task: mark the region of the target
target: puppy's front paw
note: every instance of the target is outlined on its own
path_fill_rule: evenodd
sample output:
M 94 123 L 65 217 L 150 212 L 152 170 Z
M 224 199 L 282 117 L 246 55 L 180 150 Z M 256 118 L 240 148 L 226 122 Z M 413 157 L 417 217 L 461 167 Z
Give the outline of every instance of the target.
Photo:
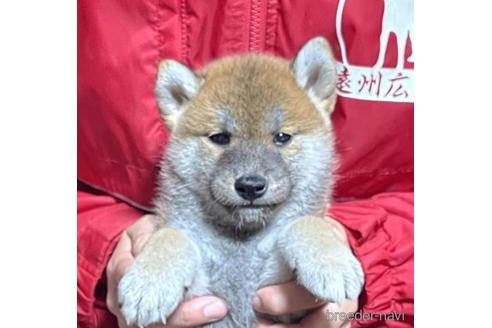
M 357 299 L 362 289 L 364 282 L 364 275 L 360 264 L 347 246 L 338 244 L 337 249 L 327 249 L 315 258 L 300 257 L 297 262 L 296 266 L 298 281 L 312 293 L 321 299 L 331 301 L 340 304 L 346 299 Z
M 134 263 L 119 283 L 119 299 L 121 306 L 121 311 L 128 324 L 135 324 L 141 327 L 160 322 L 165 322 L 167 317 L 172 313 L 183 299 L 186 283 L 179 274 L 175 275 L 166 274 L 166 272 L 151 271 L 147 270 L 138 263 Z
M 299 219 L 288 228 L 280 240 L 280 247 L 290 267 L 296 270 L 298 281 L 312 293 L 321 299 L 335 302 L 339 304 L 346 299 L 356 299 L 361 292 L 364 281 L 363 271 L 359 262 L 352 253 L 351 249 L 334 233 L 333 228 L 320 218 L 314 217 L 304 217 Z
M 136 324 L 141 327 L 154 323 L 165 322 L 167 317 L 174 311 L 183 298 L 185 289 L 190 287 L 196 275 L 197 270 L 200 265 L 198 252 L 196 247 L 182 232 L 169 228 L 162 228 L 153 234 L 126 274 L 122 278 L 118 286 L 119 298 L 122 313 L 129 324 Z

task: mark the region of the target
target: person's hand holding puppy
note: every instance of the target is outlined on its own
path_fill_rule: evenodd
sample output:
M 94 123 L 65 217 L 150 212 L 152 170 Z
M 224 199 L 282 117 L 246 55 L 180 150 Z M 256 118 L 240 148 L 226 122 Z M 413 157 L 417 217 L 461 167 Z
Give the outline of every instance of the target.
M 330 303 L 322 302 L 318 300 L 302 286 L 293 281 L 288 283 L 266 287 L 259 290 L 254 303 L 255 310 L 259 312 L 274 315 L 282 315 L 305 310 L 311 311 L 301 321 L 299 324 L 288 324 L 274 323 L 259 319 L 259 325 L 255 328 L 346 328 L 350 327 L 350 321 L 334 320 L 328 320 L 328 311 L 333 312 L 343 312 L 347 313 L 357 311 L 358 305 L 358 300 L 345 300 L 340 307 L 334 303 Z
M 122 277 L 133 262 L 137 254 L 139 254 L 146 242 L 155 230 L 155 226 L 152 215 L 145 215 L 123 232 L 107 266 L 106 271 L 108 282 L 108 290 L 106 302 L 109 310 L 118 318 L 118 324 L 120 328 L 125 328 L 130 327 L 126 323 L 120 312 L 118 301 L 118 284 Z M 153 325 L 154 328 L 165 327 L 192 327 L 219 320 L 227 313 L 227 308 L 225 304 L 220 298 L 210 296 L 196 298 L 182 303 L 168 319 L 166 325 Z

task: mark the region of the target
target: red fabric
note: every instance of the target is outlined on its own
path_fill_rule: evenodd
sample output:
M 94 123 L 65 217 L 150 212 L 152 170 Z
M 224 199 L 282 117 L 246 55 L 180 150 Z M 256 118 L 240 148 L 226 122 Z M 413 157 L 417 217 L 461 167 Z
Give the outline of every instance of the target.
M 364 291 L 360 298 L 360 311 L 366 313 L 386 313 L 395 312 L 404 314 L 404 320 L 384 322 L 375 318 L 354 323 L 352 328 L 365 327 L 393 327 L 397 328 L 413 326 L 413 303 L 414 295 L 413 266 L 414 262 L 413 255 L 413 193 L 395 193 L 381 193 L 368 199 L 334 204 L 330 209 L 331 216 L 343 224 L 346 228 L 350 243 L 357 257 L 361 261 L 366 277 Z
M 335 27 L 337 9 L 341 1 L 335 0 L 300 1 L 280 0 L 225 0 L 191 1 L 182 0 L 96 1 L 80 0 L 78 4 L 78 178 L 99 189 L 143 207 L 148 207 L 153 195 L 158 162 L 167 141 L 168 133 L 160 119 L 153 95 L 153 88 L 157 65 L 161 58 L 174 58 L 194 68 L 199 68 L 211 60 L 225 55 L 247 51 L 266 52 L 291 58 L 305 41 L 319 34 L 331 41 L 337 60 L 341 62 L 341 51 Z M 413 203 L 413 104 L 362 100 L 340 97 L 333 118 L 340 160 L 335 196 L 337 200 L 354 200 L 334 205 L 332 210 L 334 217 L 346 226 L 354 252 L 359 256 L 367 275 L 367 282 L 361 302 L 365 311 L 404 311 L 412 321 L 402 322 L 373 323 L 361 322 L 361 326 L 379 326 L 409 327 L 413 321 Z M 81 192 L 79 196 L 78 264 L 78 302 L 79 324 L 84 327 L 110 327 L 113 319 L 104 307 L 104 268 L 120 232 L 143 213 L 111 197 Z M 348 59 L 353 65 L 373 66 L 377 58 L 384 2 L 346 0 L 342 24 Z M 396 39 L 390 38 L 384 67 L 396 66 Z M 412 69 L 414 65 L 405 61 L 405 68 Z M 404 52 L 407 57 L 411 52 L 409 44 Z
M 101 281 L 107 262 L 122 231 L 143 215 L 142 212 L 110 196 L 98 195 L 77 191 L 78 208 L 77 237 L 78 242 L 77 257 L 78 272 L 77 277 L 77 303 L 78 327 L 109 327 L 116 326 L 103 324 L 109 322 L 115 322 L 113 317 L 107 310 L 105 304 L 104 281 Z

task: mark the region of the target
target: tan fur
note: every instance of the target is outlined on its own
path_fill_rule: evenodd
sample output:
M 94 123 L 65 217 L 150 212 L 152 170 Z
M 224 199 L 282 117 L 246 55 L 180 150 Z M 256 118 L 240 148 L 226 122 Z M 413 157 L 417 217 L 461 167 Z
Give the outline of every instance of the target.
M 298 86 L 292 74 L 289 61 L 271 56 L 255 54 L 247 54 L 240 56 L 229 57 L 211 63 L 204 69 L 196 74 L 204 78 L 204 83 L 199 93 L 190 103 L 186 111 L 180 119 L 179 129 L 175 132 L 181 137 L 192 136 L 202 136 L 222 132 L 217 116 L 217 112 L 224 109 L 231 112 L 239 129 L 238 137 L 261 140 L 270 144 L 272 135 L 261 122 L 266 122 L 272 111 L 277 108 L 283 109 L 285 114 L 282 132 L 294 135 L 300 133 L 308 135 L 313 134 L 322 134 L 326 128 L 322 115 L 311 102 L 304 91 Z
M 321 253 L 327 249 L 331 249 L 333 245 L 339 243 L 340 241 L 333 231 L 332 227 L 329 224 L 319 217 L 303 217 L 292 224 L 290 228 L 290 232 L 300 239 L 312 242 L 311 247 L 319 249 Z
M 138 259 L 139 263 L 143 269 L 149 272 L 160 272 L 164 270 L 170 270 L 176 268 L 176 263 L 180 263 L 184 258 L 191 258 L 195 257 L 195 251 L 192 245 L 182 232 L 169 228 L 163 228 L 154 233 L 146 245 Z

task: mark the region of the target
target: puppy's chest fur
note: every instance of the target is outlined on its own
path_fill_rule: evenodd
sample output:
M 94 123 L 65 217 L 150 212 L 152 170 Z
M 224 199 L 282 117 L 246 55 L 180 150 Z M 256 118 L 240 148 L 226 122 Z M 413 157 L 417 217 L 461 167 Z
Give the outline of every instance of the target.
M 276 248 L 276 241 L 277 233 L 270 231 L 270 233 L 245 241 L 222 238 L 204 238 L 198 243 L 202 257 L 202 264 L 195 280 L 189 290 L 187 297 L 206 295 L 215 295 L 225 300 L 229 309 L 228 315 L 220 322 L 203 326 L 207 327 L 250 327 L 255 320 L 256 315 L 253 309 L 253 298 L 256 291 L 263 286 L 285 282 L 293 278 L 292 271 L 285 262 Z

